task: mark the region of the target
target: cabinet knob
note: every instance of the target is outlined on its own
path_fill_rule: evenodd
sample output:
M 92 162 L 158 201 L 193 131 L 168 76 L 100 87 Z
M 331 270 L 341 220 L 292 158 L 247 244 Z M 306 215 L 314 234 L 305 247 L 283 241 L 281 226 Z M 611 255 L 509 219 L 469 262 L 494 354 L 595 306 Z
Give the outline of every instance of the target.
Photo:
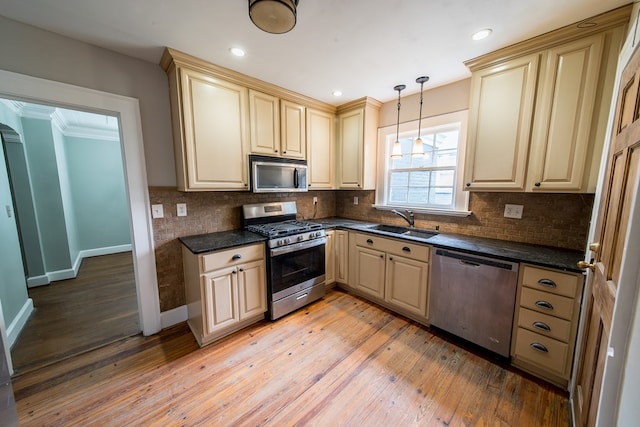
M 390 257 L 389 260 L 392 261 L 393 261 L 393 257 Z M 381 255 L 381 257 L 382 257 L 382 256 Z
M 283 154 L 286 154 L 288 152 L 284 151 L 283 150 Z
M 276 149 L 273 151 L 277 153 L 279 151 Z
M 237 273 L 235 269 L 234 271 L 233 269 L 232 274 L 236 274 Z
M 383 256 L 381 253 L 380 258 L 384 258 L 384 254 Z
M 533 184 L 537 187 L 540 187 L 541 185 L 541 183 L 540 182 L 536 182 Z
M 372 239 L 367 239 L 366 242 L 368 244 L 372 244 L 374 243 Z
M 470 187 L 471 185 L 471 183 L 467 182 L 466 185 L 466 187 Z
M 238 269 L 239 272 L 243 272 L 244 270 L 241 268 Z

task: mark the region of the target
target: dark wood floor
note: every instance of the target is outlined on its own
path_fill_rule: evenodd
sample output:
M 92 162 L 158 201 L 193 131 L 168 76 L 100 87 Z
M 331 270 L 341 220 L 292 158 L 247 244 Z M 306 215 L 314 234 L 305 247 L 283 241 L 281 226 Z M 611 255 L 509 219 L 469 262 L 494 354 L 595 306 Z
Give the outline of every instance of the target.
M 505 368 L 433 334 L 426 328 L 338 290 L 329 292 L 324 299 L 275 322 L 263 321 L 200 350 L 184 323 L 150 337 L 132 337 L 16 378 L 14 388 L 21 425 L 89 425 L 112 426 L 130 425 L 195 426 L 259 425 L 450 426 L 570 426 L 569 403 L 564 392 Z
M 17 340 L 11 351 L 15 375 L 19 375 L 23 373 L 65 358 L 138 333 L 140 330 L 133 263 L 131 251 L 83 259 L 77 278 L 55 282 L 50 285 L 29 289 L 29 295 L 33 300 L 35 309 Z

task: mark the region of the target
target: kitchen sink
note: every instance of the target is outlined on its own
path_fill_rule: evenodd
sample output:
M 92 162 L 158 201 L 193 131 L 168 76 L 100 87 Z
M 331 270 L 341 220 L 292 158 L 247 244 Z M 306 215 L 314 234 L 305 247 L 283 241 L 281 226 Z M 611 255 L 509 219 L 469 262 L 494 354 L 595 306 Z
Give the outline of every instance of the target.
M 395 234 L 415 237 L 427 239 L 434 236 L 438 234 L 437 232 L 433 231 L 411 228 L 391 225 L 379 224 L 368 229 L 373 230 L 380 231 Z

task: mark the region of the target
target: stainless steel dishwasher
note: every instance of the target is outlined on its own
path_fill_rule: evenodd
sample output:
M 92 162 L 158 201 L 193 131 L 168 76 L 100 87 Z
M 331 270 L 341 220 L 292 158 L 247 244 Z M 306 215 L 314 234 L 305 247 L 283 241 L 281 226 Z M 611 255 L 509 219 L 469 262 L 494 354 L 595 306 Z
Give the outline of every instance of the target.
M 518 276 L 518 263 L 505 261 L 437 248 L 432 261 L 432 274 L 430 283 L 429 320 L 430 324 L 501 355 L 509 358 L 511 336 Z

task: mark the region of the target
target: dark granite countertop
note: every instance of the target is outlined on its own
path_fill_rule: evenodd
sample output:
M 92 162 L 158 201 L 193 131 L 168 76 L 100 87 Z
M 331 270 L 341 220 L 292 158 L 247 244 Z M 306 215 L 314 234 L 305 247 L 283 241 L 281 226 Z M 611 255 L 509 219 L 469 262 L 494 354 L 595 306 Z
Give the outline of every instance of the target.
M 189 236 L 179 237 L 180 242 L 193 253 L 199 254 L 224 249 L 260 242 L 265 242 L 267 238 L 258 234 L 243 230 L 233 230 L 231 231 L 225 231 Z
M 441 233 L 429 238 L 401 235 L 373 229 L 378 224 L 334 217 L 312 221 L 323 224 L 327 229 L 340 228 L 359 231 L 428 244 L 436 247 L 493 257 L 505 260 L 521 262 L 573 272 L 581 272 L 576 263 L 584 258 L 584 253 L 580 251 L 516 242 L 456 234 Z

